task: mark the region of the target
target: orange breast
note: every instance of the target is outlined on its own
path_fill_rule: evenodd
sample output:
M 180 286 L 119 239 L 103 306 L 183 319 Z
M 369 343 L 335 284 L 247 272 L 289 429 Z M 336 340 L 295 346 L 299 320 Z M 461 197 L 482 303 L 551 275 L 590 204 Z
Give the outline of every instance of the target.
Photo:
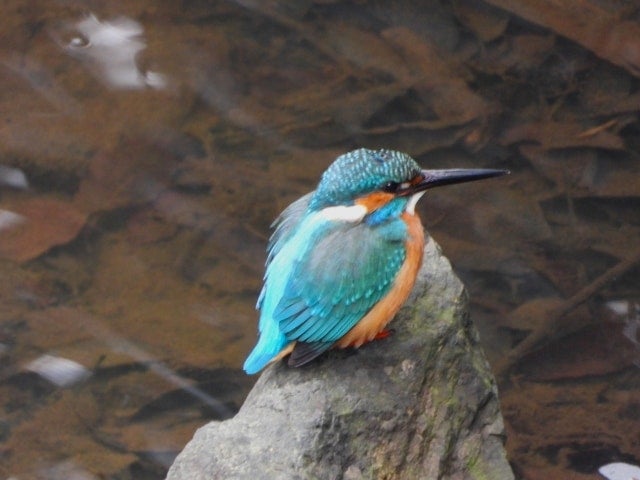
M 336 347 L 343 348 L 351 346 L 358 347 L 367 342 L 372 340 L 383 330 L 386 325 L 395 315 L 407 299 L 414 285 L 422 260 L 424 245 L 424 231 L 418 216 L 404 212 L 402 218 L 408 226 L 408 238 L 405 244 L 406 248 L 406 258 L 388 294 L 381 300 L 343 337 L 336 343 Z

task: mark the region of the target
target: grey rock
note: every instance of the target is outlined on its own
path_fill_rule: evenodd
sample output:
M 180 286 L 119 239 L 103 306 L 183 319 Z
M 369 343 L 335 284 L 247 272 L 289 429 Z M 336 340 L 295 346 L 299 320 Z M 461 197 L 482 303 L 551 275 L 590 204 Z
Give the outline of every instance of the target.
M 255 385 L 238 414 L 233 419 L 211 423 L 199 429 L 168 471 L 168 480 L 241 479 L 435 479 L 475 479 L 508 480 L 514 478 L 503 449 L 504 434 L 495 381 L 478 343 L 478 334 L 469 319 L 465 289 L 433 240 L 428 240 L 425 250 L 425 260 L 410 300 L 390 325 L 395 331 L 392 337 L 367 344 L 356 351 L 334 351 L 306 367 L 293 370 L 281 362 L 267 368 Z

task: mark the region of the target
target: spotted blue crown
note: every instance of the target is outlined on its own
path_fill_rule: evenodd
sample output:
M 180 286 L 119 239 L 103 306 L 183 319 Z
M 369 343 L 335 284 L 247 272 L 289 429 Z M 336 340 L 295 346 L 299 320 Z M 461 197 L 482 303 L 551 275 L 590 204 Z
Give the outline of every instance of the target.
M 421 167 L 408 155 L 397 151 L 383 149 L 379 150 L 372 150 L 362 148 L 339 156 L 325 171 L 309 205 L 310 210 L 317 210 L 331 206 L 349 204 L 356 198 L 367 193 L 380 189 L 389 182 L 401 183 L 409 180 L 421 173 Z

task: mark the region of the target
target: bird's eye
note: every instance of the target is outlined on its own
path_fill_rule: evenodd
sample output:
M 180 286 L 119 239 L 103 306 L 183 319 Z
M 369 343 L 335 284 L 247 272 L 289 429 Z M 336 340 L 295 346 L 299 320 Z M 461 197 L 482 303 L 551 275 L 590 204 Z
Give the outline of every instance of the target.
M 400 183 L 394 182 L 388 182 L 382 187 L 382 191 L 389 193 L 394 193 L 398 190 L 399 184 Z

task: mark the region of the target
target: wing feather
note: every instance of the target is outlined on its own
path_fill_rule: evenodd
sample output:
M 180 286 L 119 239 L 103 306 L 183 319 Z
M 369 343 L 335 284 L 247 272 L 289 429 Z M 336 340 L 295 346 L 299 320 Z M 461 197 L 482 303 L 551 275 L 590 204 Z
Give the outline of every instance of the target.
M 368 224 L 360 223 L 355 225 L 344 223 L 333 225 L 316 241 L 312 250 L 297 262 L 281 298 L 273 312 L 273 317 L 287 338 L 310 343 L 321 342 L 333 343 L 343 336 L 389 291 L 405 258 L 406 225 L 400 220 L 376 227 L 375 235 Z M 307 315 L 299 315 L 304 311 Z
M 298 342 L 292 352 L 288 360 L 288 365 L 294 367 L 299 367 L 309 362 L 331 347 L 332 343 L 321 342 L 305 343 Z
M 296 342 L 290 361 L 297 365 L 308 362 L 329 348 L 359 322 L 367 313 L 390 289 L 405 259 L 406 224 L 399 219 L 374 226 L 368 224 L 329 220 L 319 212 L 307 212 L 310 194 L 290 205 L 280 217 L 270 243 L 264 286 L 257 305 L 261 312 L 259 323 L 260 337 L 258 343 L 245 362 L 244 369 L 249 373 L 256 373 L 275 357 L 289 344 Z

